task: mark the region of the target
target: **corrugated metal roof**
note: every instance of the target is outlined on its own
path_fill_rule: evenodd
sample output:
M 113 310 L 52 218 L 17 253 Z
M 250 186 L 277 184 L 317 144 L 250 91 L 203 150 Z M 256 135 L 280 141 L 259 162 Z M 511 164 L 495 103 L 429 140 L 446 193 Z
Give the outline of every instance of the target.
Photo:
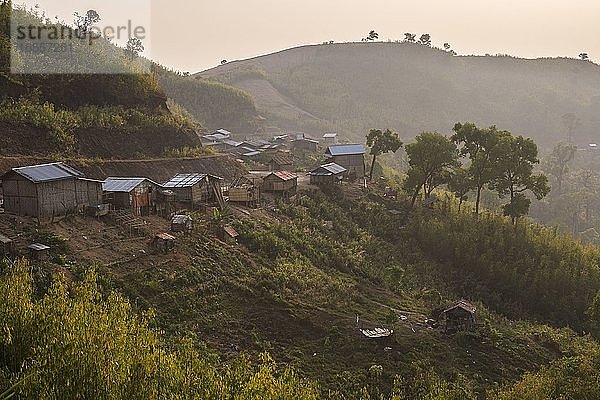
M 163 187 L 168 188 L 178 188 L 191 187 L 197 184 L 206 178 L 208 174 L 202 174 L 196 173 L 194 174 L 179 174 L 175 176 L 170 180 L 163 185 Z
M 231 134 L 232 133 L 224 129 L 220 129 L 215 132 L 217 134 L 227 135 L 225 136 L 229 137 Z
M 139 177 L 135 178 L 109 177 L 103 183 L 103 191 L 108 192 L 130 192 L 145 181 L 153 182 L 146 178 Z
M 335 163 L 331 163 L 323 165 L 320 167 L 334 174 L 338 174 L 343 173 L 347 171 L 347 169 Z
M 335 138 L 337 137 L 337 133 L 325 133 L 323 136 L 323 138 Z
M 243 156 L 248 157 L 253 157 L 261 154 L 261 152 L 257 151 L 253 151 L 251 152 L 250 152 L 243 154 Z
M 56 163 L 36 165 L 11 169 L 16 173 L 35 183 L 38 183 L 78 178 L 85 176 L 81 172 L 60 162 Z
M 180 215 L 176 215 L 172 218 L 171 223 L 176 224 L 185 224 L 189 221 L 192 221 L 192 218 L 190 216 L 184 215 L 178 214 Z
M 229 146 L 236 147 L 242 145 L 242 142 L 240 142 L 228 139 L 224 139 L 226 140 L 221 141 L 225 144 Z
M 293 179 L 297 179 L 297 175 L 294 173 L 287 171 L 275 171 L 268 175 L 273 175 L 285 181 L 291 180 Z
M 36 251 L 49 250 L 50 248 L 49 246 L 39 243 L 35 243 L 28 246 L 28 249 L 31 249 Z
M 335 163 L 331 163 L 322 165 L 309 173 L 309 175 L 316 176 L 328 176 L 341 174 L 347 171 L 347 169 Z
M 346 145 L 339 145 L 329 146 L 326 153 L 333 156 L 348 155 L 360 155 L 365 154 L 365 147 L 361 144 L 350 144 Z

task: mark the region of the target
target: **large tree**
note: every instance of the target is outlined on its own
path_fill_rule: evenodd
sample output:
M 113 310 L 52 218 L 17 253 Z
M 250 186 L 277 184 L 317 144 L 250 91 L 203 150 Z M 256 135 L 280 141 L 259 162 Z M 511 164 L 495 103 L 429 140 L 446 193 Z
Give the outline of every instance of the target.
M 450 179 L 448 183 L 448 188 L 455 196 L 459 201 L 459 213 L 464 201 L 468 200 L 468 195 L 474 188 L 473 179 L 470 172 L 467 169 L 460 167 L 453 169 Z
M 520 217 L 528 213 L 531 201 L 526 197 L 525 192 L 531 192 L 539 200 L 546 196 L 550 190 L 547 177 L 543 174 L 534 174 L 534 166 L 539 163 L 537 146 L 532 139 L 520 136 L 516 137 L 510 134 L 500 136 L 498 143 L 494 148 L 495 158 L 498 170 L 498 175 L 489 186 L 496 191 L 502 199 L 509 195 L 510 202 L 503 207 L 505 215 L 511 217 L 514 223 Z
M 435 188 L 449 181 L 451 174 L 451 170 L 459 166 L 458 157 L 458 153 L 456 145 L 444 135 L 433 132 L 424 132 L 417 136 L 415 142 L 410 144 L 406 145 L 406 150 L 409 160 L 409 168 L 404 185 L 405 190 L 412 194 L 412 203 L 413 207 L 422 188 L 424 190 L 425 196 L 429 196 Z
M 577 146 L 569 143 L 559 142 L 554 148 L 552 152 L 544 161 L 544 170 L 553 177 L 556 182 L 557 195 L 563 194 L 563 186 L 564 180 L 570 170 L 571 165 L 575 157 L 577 150 Z
M 506 132 L 501 132 L 494 126 L 487 128 L 480 128 L 472 123 L 468 122 L 463 124 L 457 123 L 454 127 L 455 134 L 450 139 L 459 146 L 461 156 L 469 158 L 470 163 L 467 169 L 472 178 L 473 187 L 476 191 L 475 208 L 475 213 L 479 214 L 482 190 L 487 185 L 499 174 L 494 156 L 494 149 L 500 137 L 507 134 Z
M 371 148 L 370 153 L 373 157 L 369 177 L 372 180 L 376 158 L 381 155 L 390 152 L 395 153 L 403 144 L 398 135 L 398 134 L 388 129 L 384 131 L 377 129 L 372 129 L 367 136 L 367 146 Z

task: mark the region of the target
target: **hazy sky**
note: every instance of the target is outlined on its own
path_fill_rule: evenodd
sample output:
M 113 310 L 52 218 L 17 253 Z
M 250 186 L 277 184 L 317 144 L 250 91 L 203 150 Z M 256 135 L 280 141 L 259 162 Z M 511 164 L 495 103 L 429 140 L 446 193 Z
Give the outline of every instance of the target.
M 439 46 L 448 41 L 459 54 L 490 54 L 503 53 L 530 58 L 552 56 L 576 57 L 580 52 L 587 52 L 594 61 L 600 61 L 600 0 L 575 0 L 567 1 L 545 0 L 432 0 L 428 1 L 380 0 L 197 0 L 27 0 L 28 5 L 37 4 L 51 16 L 59 15 L 61 19 L 70 22 L 74 11 L 84 12 L 90 8 L 96 9 L 103 18 L 103 24 L 125 24 L 130 17 L 150 26 L 151 41 L 146 41 L 150 57 L 167 66 L 184 71 L 196 72 L 217 65 L 222 59 L 233 60 L 247 58 L 299 45 L 330 41 L 358 41 L 373 29 L 380 33 L 380 40 L 403 39 L 403 32 L 430 33 L 434 44 Z M 152 14 L 151 23 L 146 21 L 145 13 L 149 8 Z

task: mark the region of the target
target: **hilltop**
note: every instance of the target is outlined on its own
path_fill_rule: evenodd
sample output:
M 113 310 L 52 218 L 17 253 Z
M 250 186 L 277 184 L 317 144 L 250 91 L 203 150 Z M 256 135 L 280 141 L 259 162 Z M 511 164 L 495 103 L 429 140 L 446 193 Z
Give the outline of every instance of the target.
M 216 80 L 240 88 L 253 96 L 258 112 L 269 120 L 266 124 L 282 130 L 296 130 L 317 134 L 329 130 L 338 131 L 352 140 L 362 139 L 369 128 L 380 127 L 395 129 L 409 139 L 424 130 L 448 131 L 458 121 L 472 121 L 484 126 L 493 124 L 516 133 L 532 137 L 545 148 L 571 134 L 577 143 L 587 143 L 596 139 L 596 128 L 600 121 L 600 65 L 572 59 L 523 59 L 507 56 L 454 56 L 444 51 L 412 43 L 347 43 L 304 46 L 246 60 L 233 62 L 199 73 L 197 77 Z M 572 124 L 564 116 L 569 114 L 575 117 Z

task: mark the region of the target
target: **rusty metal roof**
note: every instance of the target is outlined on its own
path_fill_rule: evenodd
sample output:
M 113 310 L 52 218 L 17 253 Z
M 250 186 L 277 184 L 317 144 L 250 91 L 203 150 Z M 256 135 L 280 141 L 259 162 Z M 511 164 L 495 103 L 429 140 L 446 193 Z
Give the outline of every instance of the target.
M 167 233 L 160 233 L 156 235 L 156 239 L 157 238 L 164 240 L 171 241 L 176 240 L 176 237 L 173 236 Z
M 229 225 L 224 227 L 224 230 L 226 234 L 233 238 L 237 238 L 239 235 L 235 229 Z
M 297 175 L 294 173 L 287 171 L 276 171 L 271 173 L 266 177 L 273 175 L 284 181 L 288 181 L 290 180 L 297 179 Z
M 443 311 L 443 313 L 445 313 L 454 309 L 459 308 L 460 308 L 468 312 L 474 314 L 477 308 L 477 307 L 469 302 L 465 300 L 460 300 L 460 301 Z

